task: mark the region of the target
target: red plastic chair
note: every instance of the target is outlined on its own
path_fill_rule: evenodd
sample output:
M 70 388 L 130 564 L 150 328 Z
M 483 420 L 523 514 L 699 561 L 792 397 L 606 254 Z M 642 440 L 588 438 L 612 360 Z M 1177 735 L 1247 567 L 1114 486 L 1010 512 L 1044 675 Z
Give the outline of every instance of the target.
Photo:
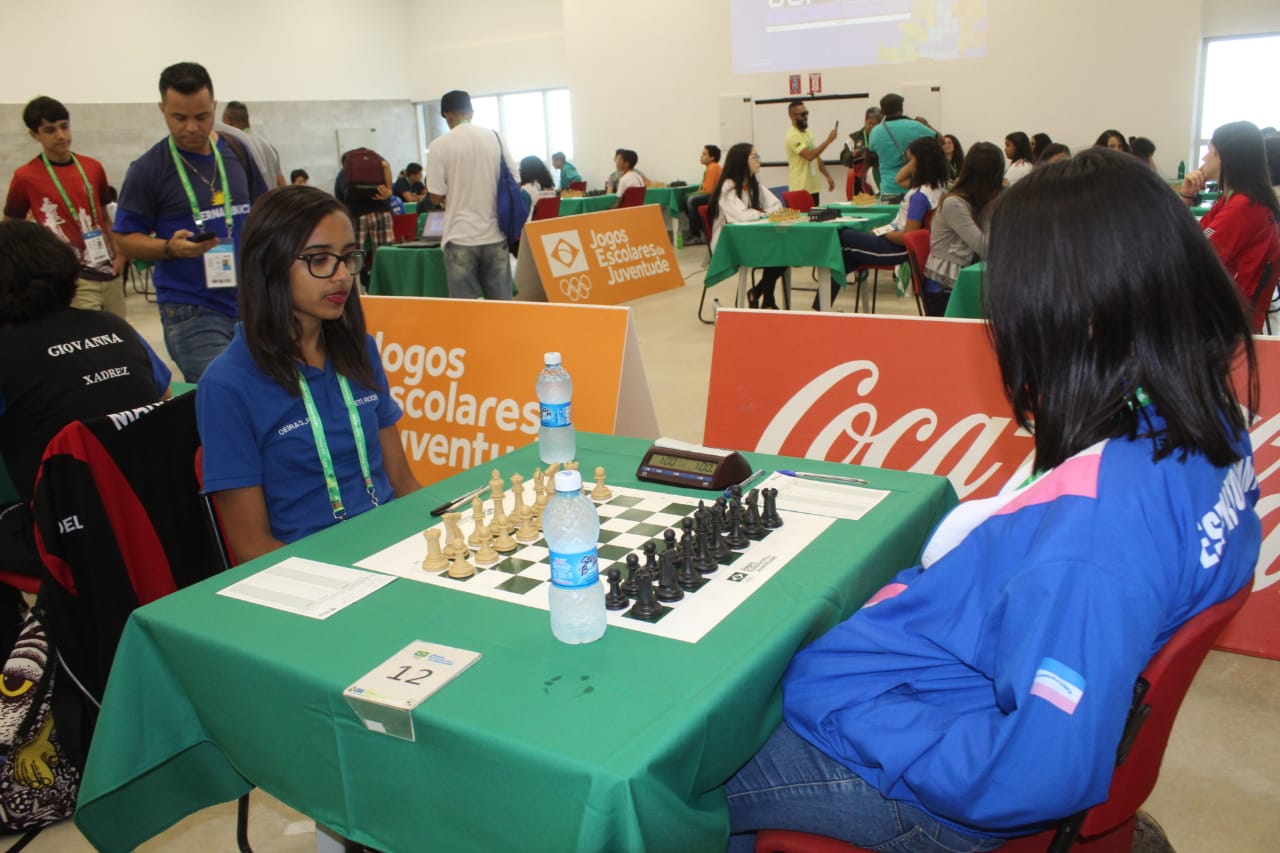
M 1206 609 L 1187 621 L 1151 659 L 1135 684 L 1134 696 L 1117 753 L 1117 760 L 1107 800 L 1064 821 L 1057 829 L 1010 840 L 999 849 L 1007 853 L 1060 853 L 1072 849 L 1097 853 L 1131 853 L 1137 811 L 1153 790 L 1175 718 L 1195 675 L 1215 640 L 1252 593 L 1252 584 L 1247 584 L 1232 597 Z M 868 853 L 866 849 L 824 836 L 780 830 L 765 830 L 756 834 L 755 853 Z
M 896 273 L 899 264 L 890 264 L 861 266 L 855 271 L 869 270 L 874 272 L 871 288 L 871 313 L 876 314 L 876 300 L 878 289 L 878 274 L 882 271 Z M 931 223 L 936 209 L 931 209 L 925 215 L 919 230 L 928 233 L 931 227 Z M 855 305 L 861 305 L 861 281 L 855 279 Z
M 645 187 L 640 186 L 638 187 L 629 187 L 621 196 L 618 206 L 623 208 L 643 205 L 646 191 Z
M 1272 334 L 1270 327 L 1270 317 L 1273 299 L 1277 288 L 1280 284 L 1280 255 L 1268 260 L 1264 265 L 1259 281 L 1259 285 L 1255 291 L 1250 304 L 1246 306 L 1253 334 L 1263 333 Z
M 560 201 L 559 197 L 545 197 L 537 200 L 534 206 L 531 218 L 534 221 L 559 217 Z
M 568 184 L 568 189 L 572 190 L 585 191 L 587 188 L 587 183 L 584 179 L 583 181 L 573 181 Z
M 400 243 L 417 239 L 417 232 L 418 214 L 393 214 L 392 218 L 393 230 L 393 238 L 396 243 Z
M 799 191 L 788 191 L 783 193 L 783 199 L 784 203 L 787 208 L 801 212 L 806 212 L 813 208 L 813 199 L 811 193 L 801 190 Z
M 930 248 L 930 231 L 922 229 L 916 231 L 905 233 L 904 240 L 908 256 L 908 262 L 911 270 L 912 288 L 919 315 L 923 317 L 925 313 L 923 302 L 925 275 L 924 271 Z

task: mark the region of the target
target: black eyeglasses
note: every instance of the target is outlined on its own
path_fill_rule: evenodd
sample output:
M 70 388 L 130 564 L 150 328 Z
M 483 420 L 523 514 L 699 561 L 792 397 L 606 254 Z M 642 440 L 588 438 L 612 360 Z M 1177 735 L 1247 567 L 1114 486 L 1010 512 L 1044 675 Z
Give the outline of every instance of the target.
M 793 113 L 794 116 L 799 117 L 806 117 L 809 115 L 809 111 L 801 111 Z
M 325 279 L 331 278 L 336 274 L 340 262 L 345 264 L 348 274 L 357 275 L 363 267 L 366 252 L 358 250 L 339 255 L 329 252 L 320 252 L 296 256 L 296 259 L 305 261 L 312 276 L 316 278 Z

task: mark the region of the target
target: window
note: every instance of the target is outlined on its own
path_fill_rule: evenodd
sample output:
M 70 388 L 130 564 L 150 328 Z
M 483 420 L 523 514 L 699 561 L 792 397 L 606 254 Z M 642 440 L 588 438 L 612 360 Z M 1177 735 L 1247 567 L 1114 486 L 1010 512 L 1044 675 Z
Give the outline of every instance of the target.
M 569 160 L 573 160 L 573 139 L 570 94 L 568 89 L 550 89 L 472 97 L 473 124 L 498 130 L 504 138 L 512 155 L 517 162 L 525 156 L 538 156 L 550 167 L 550 154 L 562 150 Z M 447 131 L 447 126 L 440 117 L 438 101 L 417 104 L 420 137 L 425 164 L 426 150 L 431 140 Z
M 1280 48 L 1280 34 L 1259 36 L 1212 39 L 1206 41 L 1204 68 L 1199 112 L 1198 157 L 1196 164 L 1188 164 L 1189 169 L 1198 164 L 1207 151 L 1208 142 L 1216 128 L 1231 121 L 1248 120 L 1261 127 L 1275 124 L 1277 117 L 1274 82 L 1271 76 L 1260 71 L 1271 67 Z

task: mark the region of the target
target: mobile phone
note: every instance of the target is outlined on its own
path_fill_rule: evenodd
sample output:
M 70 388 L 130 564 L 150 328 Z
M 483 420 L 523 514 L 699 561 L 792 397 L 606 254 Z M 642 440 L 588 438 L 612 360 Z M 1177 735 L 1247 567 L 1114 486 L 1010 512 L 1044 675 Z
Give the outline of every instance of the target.
M 839 120 L 836 120 L 835 125 L 835 129 L 838 133 L 839 125 Z
M 188 241 L 196 243 L 203 242 L 216 238 L 217 234 L 211 231 L 204 231 L 187 237 Z

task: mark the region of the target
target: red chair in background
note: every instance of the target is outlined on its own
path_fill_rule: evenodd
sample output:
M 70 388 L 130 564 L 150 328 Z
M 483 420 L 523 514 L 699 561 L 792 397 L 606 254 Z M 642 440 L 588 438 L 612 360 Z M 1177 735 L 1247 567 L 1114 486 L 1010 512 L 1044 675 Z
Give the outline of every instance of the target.
M 783 193 L 783 201 L 786 207 L 790 209 L 802 212 L 806 212 L 814 207 L 812 195 L 806 191 L 801 190 L 799 191 L 788 191 Z
M 1007 853 L 1061 853 L 1073 849 L 1095 853 L 1131 853 L 1137 811 L 1154 788 L 1173 723 L 1193 679 L 1215 640 L 1252 593 L 1252 584 L 1248 584 L 1231 597 L 1204 610 L 1186 622 L 1150 660 L 1135 684 L 1133 699 L 1117 752 L 1116 765 L 1107 800 L 1062 822 L 1058 828 L 1030 836 L 1012 839 L 998 849 Z M 823 836 L 781 830 L 764 830 L 756 834 L 755 853 L 869 853 L 863 848 Z
M 584 179 L 583 181 L 573 181 L 569 183 L 568 188 L 571 190 L 586 191 L 587 187 L 587 183 Z
M 899 263 L 890 264 L 861 266 L 855 272 L 855 306 L 861 304 L 861 289 L 863 281 L 856 274 L 868 269 L 874 272 L 871 287 L 871 313 L 876 314 L 876 300 L 878 288 L 878 275 L 880 271 L 884 271 L 896 274 Z M 919 230 L 929 234 L 932 220 L 936 209 L 931 209 L 925 215 Z
M 907 250 L 909 266 L 911 270 L 912 288 L 919 315 L 923 317 L 925 313 L 923 300 L 925 277 L 924 271 L 930 248 L 930 231 L 923 229 L 906 233 L 904 237 L 904 242 Z
M 545 197 L 537 200 L 534 206 L 532 213 L 531 220 L 535 221 L 539 220 L 555 218 L 559 216 L 560 202 L 559 197 Z
M 618 207 L 623 208 L 643 205 L 646 191 L 645 187 L 640 186 L 638 187 L 631 187 L 624 191 L 619 201 Z
M 393 214 L 392 218 L 393 230 L 393 238 L 396 243 L 401 243 L 417 239 L 417 225 L 420 215 L 415 214 Z

